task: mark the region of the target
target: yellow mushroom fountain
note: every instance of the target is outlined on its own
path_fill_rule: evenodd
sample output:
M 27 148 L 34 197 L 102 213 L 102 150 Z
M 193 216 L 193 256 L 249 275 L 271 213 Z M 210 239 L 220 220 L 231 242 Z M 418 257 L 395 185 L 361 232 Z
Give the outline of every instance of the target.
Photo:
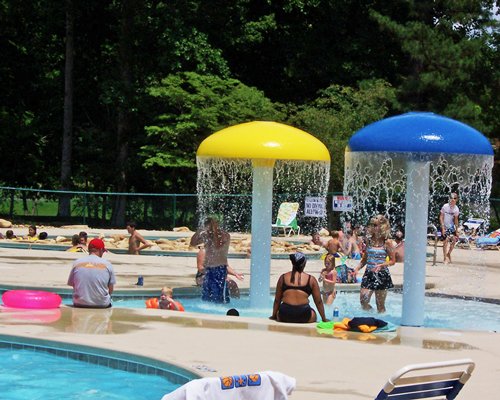
M 322 169 L 324 185 L 321 190 L 325 196 L 328 187 L 330 156 L 327 148 L 321 141 L 309 134 L 299 129 L 275 122 L 255 121 L 229 127 L 219 131 L 206 138 L 200 145 L 197 152 L 198 172 L 205 160 L 229 160 L 237 162 L 243 160 L 251 163 L 252 182 L 251 229 L 252 238 L 251 257 L 250 303 L 252 307 L 263 307 L 268 304 L 270 292 L 270 274 L 273 184 L 273 175 L 275 164 L 283 159 L 287 162 L 299 162 L 308 164 L 312 163 Z M 226 184 L 227 174 L 219 173 L 219 188 Z M 198 177 L 198 194 L 200 194 L 200 176 L 200 171 Z

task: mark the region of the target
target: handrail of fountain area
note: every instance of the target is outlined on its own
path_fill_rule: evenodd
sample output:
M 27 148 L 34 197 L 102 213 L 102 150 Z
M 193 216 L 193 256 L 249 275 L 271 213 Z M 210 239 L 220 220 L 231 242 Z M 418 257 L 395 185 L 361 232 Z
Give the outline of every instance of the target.
M 434 266 L 436 265 L 437 251 L 438 234 L 438 230 L 436 226 L 434 224 L 430 224 L 429 226 L 428 224 L 428 230 L 432 230 L 432 233 L 428 234 L 428 237 L 433 234 L 434 236 L 434 244 L 433 257 L 433 261 L 432 265 Z

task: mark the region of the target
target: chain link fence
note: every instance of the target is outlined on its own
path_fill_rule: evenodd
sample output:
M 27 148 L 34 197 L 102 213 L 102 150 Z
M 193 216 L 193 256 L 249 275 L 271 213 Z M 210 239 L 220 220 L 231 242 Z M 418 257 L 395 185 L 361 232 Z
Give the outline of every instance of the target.
M 38 224 L 59 226 L 64 225 L 87 225 L 94 228 L 121 228 L 125 226 L 114 226 L 112 219 L 113 209 L 117 196 L 125 197 L 125 221 L 134 220 L 141 229 L 171 230 L 175 227 L 187 226 L 191 229 L 196 229 L 198 222 L 197 208 L 198 196 L 194 194 L 113 193 L 101 192 L 61 191 L 7 187 L 0 187 L 0 218 L 6 219 L 16 224 Z M 340 213 L 332 211 L 332 197 L 342 193 L 329 193 L 327 197 L 327 214 L 326 225 L 331 229 L 340 227 Z M 500 228 L 500 199 L 490 198 L 490 230 Z M 251 209 L 251 200 L 250 195 L 222 195 L 220 201 L 228 204 L 245 203 Z M 63 196 L 71 196 L 70 216 L 58 216 L 58 209 L 59 199 Z M 305 234 L 310 233 L 315 224 L 303 215 L 304 207 L 302 203 L 297 218 Z M 275 218 L 280 203 L 284 201 L 290 201 L 290 194 L 275 194 L 273 204 L 273 218 Z M 242 231 L 250 231 L 250 217 L 238 229 Z

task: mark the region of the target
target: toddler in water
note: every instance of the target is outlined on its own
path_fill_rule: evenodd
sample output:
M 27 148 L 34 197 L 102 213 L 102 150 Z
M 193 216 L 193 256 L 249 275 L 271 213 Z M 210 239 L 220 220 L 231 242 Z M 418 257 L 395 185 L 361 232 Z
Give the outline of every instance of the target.
M 335 263 L 334 259 L 327 263 L 325 259 L 325 268 L 322 269 L 318 282 L 323 282 L 323 287 L 321 291 L 324 303 L 328 305 L 332 304 L 336 296 L 335 285 L 337 278 L 337 274 L 335 268 Z
M 163 287 L 161 293 L 160 297 L 159 306 L 160 309 L 164 309 L 180 311 L 184 311 L 184 309 L 181 304 L 173 299 L 173 291 L 171 288 L 167 287 Z

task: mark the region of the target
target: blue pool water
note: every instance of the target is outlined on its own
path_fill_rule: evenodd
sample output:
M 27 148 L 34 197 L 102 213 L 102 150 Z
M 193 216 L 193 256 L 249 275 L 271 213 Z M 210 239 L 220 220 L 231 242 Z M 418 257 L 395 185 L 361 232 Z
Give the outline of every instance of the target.
M 424 326 L 428 327 L 471 330 L 500 331 L 500 305 L 470 300 L 436 297 L 425 297 L 425 313 Z M 359 292 L 343 292 L 338 294 L 333 306 L 326 306 L 325 310 L 327 317 L 331 319 L 334 307 L 339 308 L 340 317 L 368 316 L 377 317 L 400 326 L 402 309 L 402 297 L 400 293 L 388 292 L 386 304 L 387 312 L 383 314 L 364 311 L 359 306 Z M 250 305 L 249 296 L 238 299 L 233 299 L 227 304 L 215 304 L 202 301 L 198 298 L 188 298 L 176 297 L 182 303 L 187 311 L 203 313 L 225 315 L 229 308 L 236 308 L 242 316 L 267 318 L 271 315 L 273 298 L 269 299 L 268 307 L 264 309 L 252 309 Z M 144 300 L 114 300 L 114 307 L 122 307 L 145 308 Z M 375 300 L 373 295 L 372 300 L 372 306 L 375 307 Z
M 5 400 L 33 400 L 37 399 L 50 400 L 81 400 L 94 399 L 124 400 L 147 399 L 160 399 L 163 395 L 176 389 L 181 384 L 175 384 L 160 376 L 133 373 L 119 370 L 105 366 L 93 364 L 62 357 L 47 353 L 24 349 L 0 348 L 0 399 Z

